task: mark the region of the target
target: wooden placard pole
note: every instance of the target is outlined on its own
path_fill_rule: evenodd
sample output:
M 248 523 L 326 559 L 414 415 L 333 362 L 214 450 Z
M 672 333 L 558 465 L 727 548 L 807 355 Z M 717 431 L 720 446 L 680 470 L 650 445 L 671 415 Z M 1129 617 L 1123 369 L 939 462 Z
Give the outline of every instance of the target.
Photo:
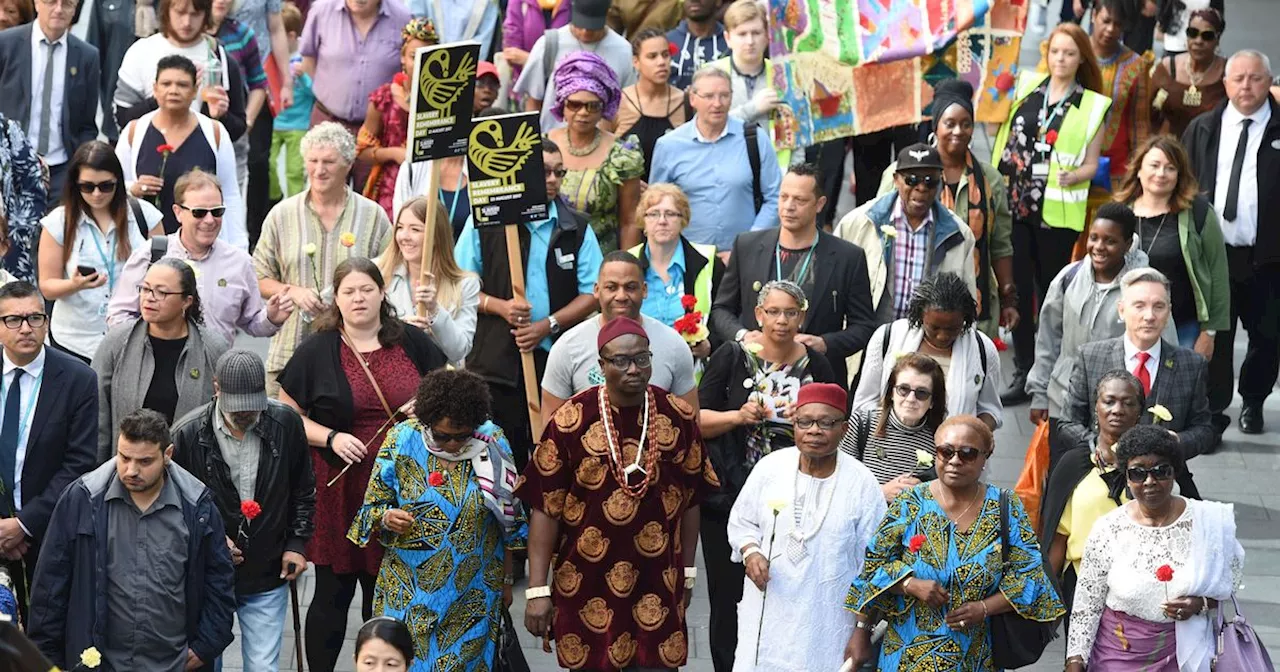
M 435 206 L 439 198 L 439 188 L 442 165 L 442 159 L 434 159 L 430 161 L 428 185 L 427 190 L 429 205 L 426 212 L 424 227 L 424 234 L 420 254 L 420 275 L 418 279 L 418 286 L 423 286 L 427 281 L 427 277 L 432 267 L 434 252 L 435 228 L 437 224 L 439 206 Z M 417 315 L 421 318 L 426 318 L 426 307 L 424 303 L 417 302 Z M 455 193 L 455 198 L 460 197 Z
M 532 351 L 521 352 L 522 369 L 531 433 L 534 441 L 537 442 L 542 430 L 540 391 L 536 374 L 536 368 Z M 527 302 L 525 290 L 525 273 L 517 227 L 518 225 L 506 225 L 505 232 L 513 298 Z

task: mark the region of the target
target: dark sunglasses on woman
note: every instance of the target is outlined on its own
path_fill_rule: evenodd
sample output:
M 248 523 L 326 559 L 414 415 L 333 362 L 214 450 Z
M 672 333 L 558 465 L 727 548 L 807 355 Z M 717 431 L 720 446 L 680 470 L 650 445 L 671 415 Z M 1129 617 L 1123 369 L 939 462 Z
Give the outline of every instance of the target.
M 83 181 L 78 183 L 79 192 L 86 195 L 92 194 L 95 190 L 103 194 L 108 194 L 112 193 L 116 190 L 118 183 L 115 179 L 96 183 L 93 182 Z
M 932 395 L 931 391 L 923 388 L 913 388 L 904 384 L 898 384 L 893 388 L 898 397 L 907 398 L 913 393 L 918 401 L 928 401 Z
M 564 104 L 564 111 L 570 113 L 577 113 L 584 109 L 593 114 L 602 112 L 603 106 L 602 101 L 585 101 L 566 100 Z
M 963 463 L 970 463 L 976 460 L 983 453 L 979 449 L 968 446 L 955 447 L 950 445 L 944 444 L 945 445 L 935 446 L 935 454 L 944 462 L 949 462 L 958 454 Z
M 1196 39 L 1198 38 L 1208 42 L 1213 42 L 1217 40 L 1218 35 L 1216 31 L 1212 30 L 1202 30 L 1192 27 L 1186 27 L 1186 35 L 1188 39 Z
M 1126 470 L 1126 476 L 1129 482 L 1134 483 L 1144 483 L 1149 477 L 1153 477 L 1158 481 L 1166 481 L 1174 478 L 1174 469 L 1171 464 L 1165 463 L 1150 468 L 1134 467 L 1128 467 Z

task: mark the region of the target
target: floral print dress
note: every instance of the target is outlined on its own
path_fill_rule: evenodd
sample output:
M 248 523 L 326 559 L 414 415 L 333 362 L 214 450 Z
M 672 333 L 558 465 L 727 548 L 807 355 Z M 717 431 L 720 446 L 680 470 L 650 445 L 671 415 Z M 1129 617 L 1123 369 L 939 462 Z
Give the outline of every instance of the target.
M 1046 178 L 1033 176 L 1032 168 L 1035 164 L 1048 161 L 1048 155 L 1037 150 L 1035 146 L 1040 140 L 1046 117 L 1050 117 L 1043 136 L 1060 128 L 1069 108 L 1079 108 L 1083 95 L 1078 86 L 1062 104 L 1062 112 L 1054 115 L 1049 112 L 1058 106 L 1045 106 L 1046 84 L 1042 86 L 1027 97 L 1015 111 L 1012 119 L 1008 141 L 999 159 L 999 170 L 1005 177 L 1009 185 L 1010 195 L 1010 207 L 1015 220 L 1039 224 L 1046 186 Z
M 644 157 L 637 135 L 631 134 L 617 140 L 600 167 L 582 170 L 569 170 L 564 178 L 560 192 L 575 209 L 586 213 L 599 242 L 602 254 L 607 254 L 618 249 L 619 199 L 623 182 L 642 178 L 644 174 Z
M 378 139 L 380 147 L 406 147 L 408 131 L 408 111 L 401 108 L 396 102 L 391 90 L 391 83 L 380 86 L 370 96 L 370 101 L 380 113 L 382 120 L 382 131 Z M 379 203 L 394 223 L 395 213 L 392 212 L 393 204 L 394 188 L 400 165 L 392 163 L 380 165 L 375 177 L 371 176 L 371 184 L 365 191 L 365 196 Z
M 31 255 L 34 237 L 39 235 L 39 221 L 44 214 L 49 178 L 31 143 L 18 123 L 0 116 L 0 208 L 0 214 L 7 216 L 9 233 L 9 249 L 4 258 L 4 268 L 18 280 L 35 282 L 35 270 Z

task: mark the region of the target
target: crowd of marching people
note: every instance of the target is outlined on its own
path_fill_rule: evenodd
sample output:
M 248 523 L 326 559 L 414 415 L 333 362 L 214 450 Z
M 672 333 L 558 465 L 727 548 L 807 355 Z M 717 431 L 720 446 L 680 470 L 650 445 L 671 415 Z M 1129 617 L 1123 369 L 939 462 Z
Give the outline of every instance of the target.
M 1018 73 L 1008 119 L 977 145 L 974 87 L 955 78 L 936 83 L 926 123 L 797 149 L 780 140 L 767 7 L 752 0 L 169 0 L 0 0 L 0 348 L 0 610 L 32 641 L 45 669 L 218 670 L 235 643 L 245 671 L 278 671 L 291 610 L 302 664 L 323 672 L 339 667 L 357 589 L 363 622 L 354 651 L 356 670 L 528 670 L 517 626 L 570 670 L 678 670 L 691 656 L 686 610 L 699 580 L 710 598 L 709 648 L 715 671 L 1002 670 L 1034 664 L 1055 636 L 1065 637 L 1067 672 L 1273 670 L 1257 638 L 1223 636 L 1245 568 L 1232 505 L 1200 499 L 1193 459 L 1219 450 L 1233 397 L 1236 324 L 1247 331 L 1237 424 L 1245 435 L 1265 432 L 1262 408 L 1280 373 L 1280 238 L 1280 110 L 1269 59 L 1260 51 L 1221 52 L 1225 9 L 1219 0 L 1066 0 L 1060 25 L 1044 28 L 1041 65 Z M 431 181 L 408 149 L 415 54 L 420 48 L 473 40 L 480 44 L 471 116 L 538 113 L 547 217 L 506 230 L 474 221 L 466 158 L 435 159 Z M 1017 491 L 990 482 L 992 455 L 1027 452 Z M 1037 429 L 1030 446 L 995 445 L 1011 413 L 1026 413 Z M 309 574 L 315 593 L 300 615 L 296 582 Z M 246 345 L 269 338 L 265 358 Z

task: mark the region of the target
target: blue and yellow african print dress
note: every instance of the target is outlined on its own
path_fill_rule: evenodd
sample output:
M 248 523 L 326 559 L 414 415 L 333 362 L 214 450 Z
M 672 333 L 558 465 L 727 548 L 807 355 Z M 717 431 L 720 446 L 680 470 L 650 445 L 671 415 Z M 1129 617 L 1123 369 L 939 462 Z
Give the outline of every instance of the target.
M 986 623 L 966 630 L 951 630 L 944 621 L 948 609 L 1002 592 L 1022 617 L 1039 621 L 1052 621 L 1063 615 L 1065 610 L 1044 571 L 1037 538 L 1016 495 L 1010 497 L 1009 535 L 1011 543 L 1007 571 L 1001 572 L 999 488 L 988 485 L 979 517 L 965 533 L 958 532 L 924 482 L 895 498 L 868 549 L 863 571 L 852 584 L 845 607 L 864 614 L 873 609 L 888 620 L 889 626 L 884 638 L 879 663 L 880 672 L 992 671 L 990 636 Z M 939 611 L 913 598 L 890 593 L 887 589 L 908 576 L 937 582 L 949 592 L 949 604 Z M 912 538 L 923 535 L 918 552 L 910 551 Z
M 411 672 L 432 670 L 485 671 L 492 669 L 502 624 L 503 552 L 525 548 L 528 527 L 522 516 L 507 530 L 486 505 L 485 493 L 470 460 L 449 461 L 428 453 L 420 424 L 415 419 L 393 427 L 377 457 L 363 505 L 352 524 L 347 538 L 363 546 L 375 533 L 386 551 L 375 586 L 373 612 L 405 621 L 413 635 L 416 655 Z M 380 527 L 383 512 L 397 507 L 414 515 L 414 525 L 405 535 L 396 535 Z M 508 462 L 511 450 L 501 430 L 490 422 L 477 428 L 475 438 L 497 444 Z

